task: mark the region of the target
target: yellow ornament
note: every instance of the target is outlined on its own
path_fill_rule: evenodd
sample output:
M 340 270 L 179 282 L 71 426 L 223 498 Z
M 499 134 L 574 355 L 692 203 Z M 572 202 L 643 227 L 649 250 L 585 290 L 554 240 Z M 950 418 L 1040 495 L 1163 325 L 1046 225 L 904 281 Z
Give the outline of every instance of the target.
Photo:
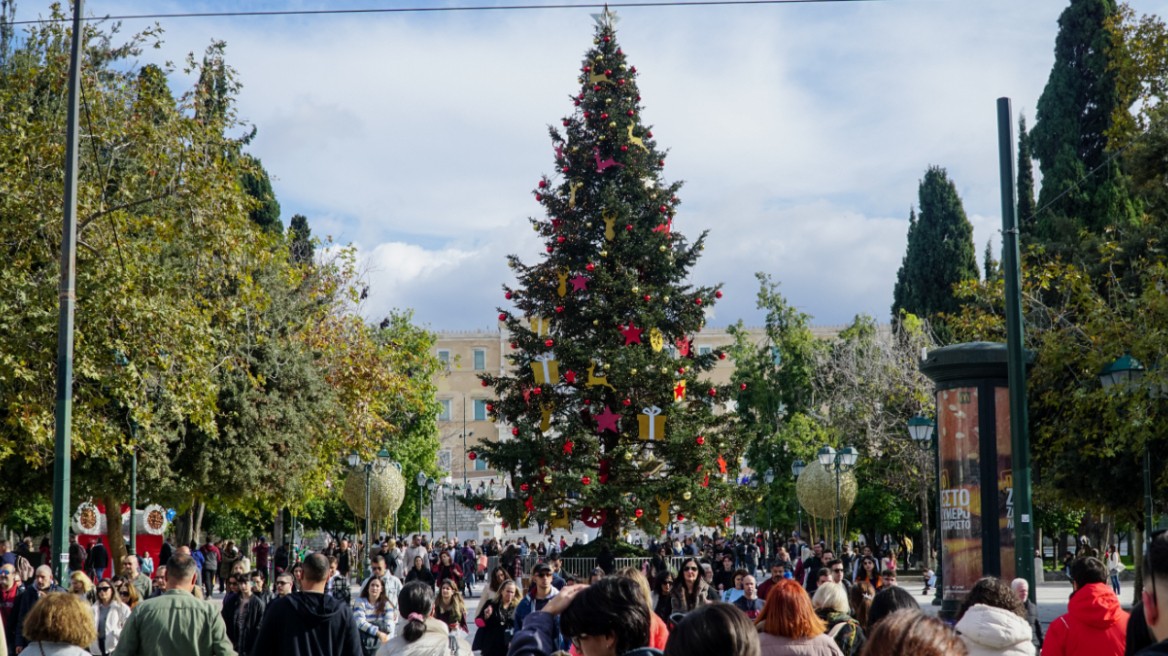
M 599 255 L 602 257 L 607 257 L 607 253 L 608 254 L 606 250 L 603 250 L 599 252 Z
M 691 492 L 687 491 L 685 491 L 682 496 L 683 496 L 683 499 L 688 500 L 690 500 L 692 496 Z
M 532 228 L 533 230 L 538 232 L 540 229 L 539 225 L 537 224 L 533 224 Z
M 610 384 L 608 382 L 606 376 L 596 376 L 594 372 L 597 365 L 594 360 L 588 369 L 588 376 L 586 386 L 604 386 L 615 392 L 615 388 Z M 605 369 L 609 368 L 607 363 L 602 366 Z
M 659 352 L 662 350 L 664 343 L 663 333 L 657 328 L 651 328 L 649 337 L 650 344 L 654 352 Z
M 638 146 L 647 151 L 649 150 L 644 144 L 642 139 L 633 135 L 634 126 L 631 122 L 628 126 L 628 132 L 629 142 L 633 144 Z M 655 198 L 655 193 L 650 197 Z
M 611 128 L 615 128 L 616 126 L 616 122 L 614 121 L 610 121 L 609 126 Z
M 661 245 L 660 247 L 659 245 L 659 251 L 664 252 L 668 249 L 667 248 L 665 245 Z
M 636 368 L 633 368 L 629 370 L 631 375 L 636 375 L 637 371 L 637 369 Z
M 560 297 L 564 297 L 567 292 L 567 280 L 569 275 L 567 271 L 563 271 L 556 274 L 559 281 L 557 292 Z
M 632 453 L 630 452 L 625 452 L 624 457 L 625 461 L 631 461 L 633 457 Z
M 544 484 L 551 484 L 552 482 L 552 478 L 550 475 L 546 475 L 543 479 Z
M 576 192 L 583 184 L 583 182 L 573 182 L 569 184 L 570 195 L 569 200 L 569 206 L 574 207 L 576 203 Z M 573 147 L 573 152 L 575 149 Z
M 605 231 L 605 236 L 606 240 L 611 240 L 615 238 L 614 223 L 617 218 L 616 214 L 605 209 L 601 214 L 606 226 Z M 601 255 L 604 256 L 605 254 L 602 250 Z

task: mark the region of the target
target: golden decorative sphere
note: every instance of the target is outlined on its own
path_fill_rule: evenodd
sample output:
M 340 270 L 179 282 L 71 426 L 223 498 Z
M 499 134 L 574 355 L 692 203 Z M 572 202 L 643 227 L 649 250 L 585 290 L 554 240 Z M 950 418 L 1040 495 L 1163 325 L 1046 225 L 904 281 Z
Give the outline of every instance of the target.
M 662 245 L 658 247 L 661 252 L 665 252 L 667 249 L 667 247 L 665 245 Z
M 594 326 L 598 326 L 599 325 L 599 321 L 594 319 L 593 324 Z
M 545 475 L 543 479 L 544 484 L 551 484 L 552 482 L 552 477 L 549 475 Z
M 637 369 L 635 368 L 630 369 L 630 375 L 636 375 L 637 373 Z
M 593 41 L 594 45 L 598 45 L 600 42 L 600 40 L 598 39 L 594 39 Z
M 624 457 L 625 461 L 631 461 L 633 457 L 631 452 L 625 452 Z
M 682 496 L 684 500 L 690 500 L 692 496 L 691 492 L 687 491 L 685 491 Z
M 657 198 L 657 194 L 655 193 L 651 193 L 650 196 L 651 199 L 655 199 Z
M 606 250 L 603 250 L 599 252 L 599 255 L 602 257 L 606 257 L 608 254 Z
M 604 363 L 603 365 L 603 369 L 606 370 L 610 369 L 610 364 L 608 363 Z
M 836 519 L 837 484 L 836 473 L 828 471 L 819 463 L 818 459 L 812 459 L 797 480 L 796 492 L 800 503 L 812 516 L 822 519 Z M 857 492 L 857 482 L 852 472 L 846 472 L 839 476 L 840 490 L 839 500 L 841 513 L 846 514 L 853 506 Z
M 403 501 L 405 490 L 404 478 L 394 465 L 389 464 L 384 466 L 375 465 L 370 477 L 370 512 L 374 520 L 387 518 L 397 511 Z M 365 519 L 365 475 L 363 471 L 352 471 L 346 478 L 343 490 L 343 496 L 351 511 L 361 519 Z
M 612 102 L 612 98 L 606 98 L 606 104 L 608 104 Z
M 533 230 L 538 232 L 540 229 L 539 225 L 537 224 L 533 224 L 532 228 Z
M 639 287 L 634 285 L 632 288 L 632 292 L 635 293 L 639 293 Z
M 592 228 L 593 224 L 590 221 L 585 223 L 587 228 Z
M 670 296 L 665 296 L 662 300 L 666 303 L 670 302 Z
M 616 122 L 614 121 L 610 121 L 609 126 L 611 128 L 615 128 L 616 126 Z
M 578 78 L 578 83 L 583 84 L 583 78 Z

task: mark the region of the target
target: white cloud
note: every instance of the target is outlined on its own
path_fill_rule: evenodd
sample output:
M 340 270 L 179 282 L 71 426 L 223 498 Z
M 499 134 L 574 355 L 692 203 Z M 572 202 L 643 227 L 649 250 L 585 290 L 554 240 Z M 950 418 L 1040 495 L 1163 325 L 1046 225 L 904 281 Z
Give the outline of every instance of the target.
M 774 273 L 791 301 L 825 323 L 844 322 L 860 311 L 886 319 L 918 182 L 929 165 L 945 166 L 956 183 L 975 231 L 979 262 L 987 238 L 1000 244 L 995 99 L 1007 95 L 1033 120 L 1033 108 L 1050 71 L 1058 17 L 1068 0 L 943 3 L 902 0 L 891 2 L 740 7 L 632 8 L 621 10 L 620 42 L 639 71 L 647 121 L 670 154 L 667 177 L 687 180 L 677 227 L 691 236 L 710 228 L 707 252 L 693 274 L 701 284 L 725 281 L 727 294 L 718 308 L 718 323 L 762 319 L 754 307 L 756 269 Z M 314 232 L 354 243 L 373 266 L 370 309 L 408 306 L 437 328 L 472 328 L 493 325 L 500 285 L 513 281 L 503 256 L 512 251 L 532 260 L 543 252 L 524 219 L 539 209 L 530 196 L 536 180 L 553 167 L 546 129 L 569 111 L 579 63 L 592 38 L 591 10 L 163 21 L 169 41 L 159 57 L 177 61 L 217 37 L 228 41 L 228 56 L 245 85 L 239 104 L 241 114 L 260 129 L 252 148 L 272 174 L 286 220 L 296 211 L 308 216 Z M 103 12 L 164 11 L 166 4 L 125 2 L 89 9 Z M 255 4 L 170 3 L 170 10 L 257 8 Z M 1161 9 L 1150 0 L 1135 1 L 1139 13 Z M 369 6 L 358 0 L 346 0 L 335 7 Z M 38 10 L 24 3 L 22 17 Z

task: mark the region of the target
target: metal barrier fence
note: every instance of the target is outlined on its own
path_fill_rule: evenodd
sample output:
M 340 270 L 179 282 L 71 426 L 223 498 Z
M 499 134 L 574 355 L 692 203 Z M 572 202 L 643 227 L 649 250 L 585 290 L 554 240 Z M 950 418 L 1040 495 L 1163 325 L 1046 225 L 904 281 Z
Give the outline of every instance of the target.
M 586 581 L 597 566 L 597 558 L 561 558 L 561 576 L 571 574 L 578 579 Z M 652 559 L 643 557 L 636 558 L 615 558 L 615 568 L 618 570 L 632 566 L 648 575 Z M 520 559 L 521 565 L 521 575 L 525 577 L 530 576 L 535 566 L 539 563 L 548 560 L 546 556 L 526 556 Z M 666 560 L 671 571 L 677 574 L 681 564 L 688 556 L 667 556 Z M 488 557 L 485 577 L 489 575 L 499 563 L 499 557 Z

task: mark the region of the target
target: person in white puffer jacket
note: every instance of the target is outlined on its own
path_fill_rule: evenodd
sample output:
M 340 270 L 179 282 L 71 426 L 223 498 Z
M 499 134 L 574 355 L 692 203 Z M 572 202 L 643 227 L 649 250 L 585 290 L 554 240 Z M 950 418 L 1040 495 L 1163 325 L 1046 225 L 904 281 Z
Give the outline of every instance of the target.
M 1009 584 L 995 577 L 986 577 L 977 582 L 962 605 L 956 627 L 971 656 L 1034 656 L 1035 650 L 1032 640 L 1032 630 L 1025 617 L 1025 609 Z

